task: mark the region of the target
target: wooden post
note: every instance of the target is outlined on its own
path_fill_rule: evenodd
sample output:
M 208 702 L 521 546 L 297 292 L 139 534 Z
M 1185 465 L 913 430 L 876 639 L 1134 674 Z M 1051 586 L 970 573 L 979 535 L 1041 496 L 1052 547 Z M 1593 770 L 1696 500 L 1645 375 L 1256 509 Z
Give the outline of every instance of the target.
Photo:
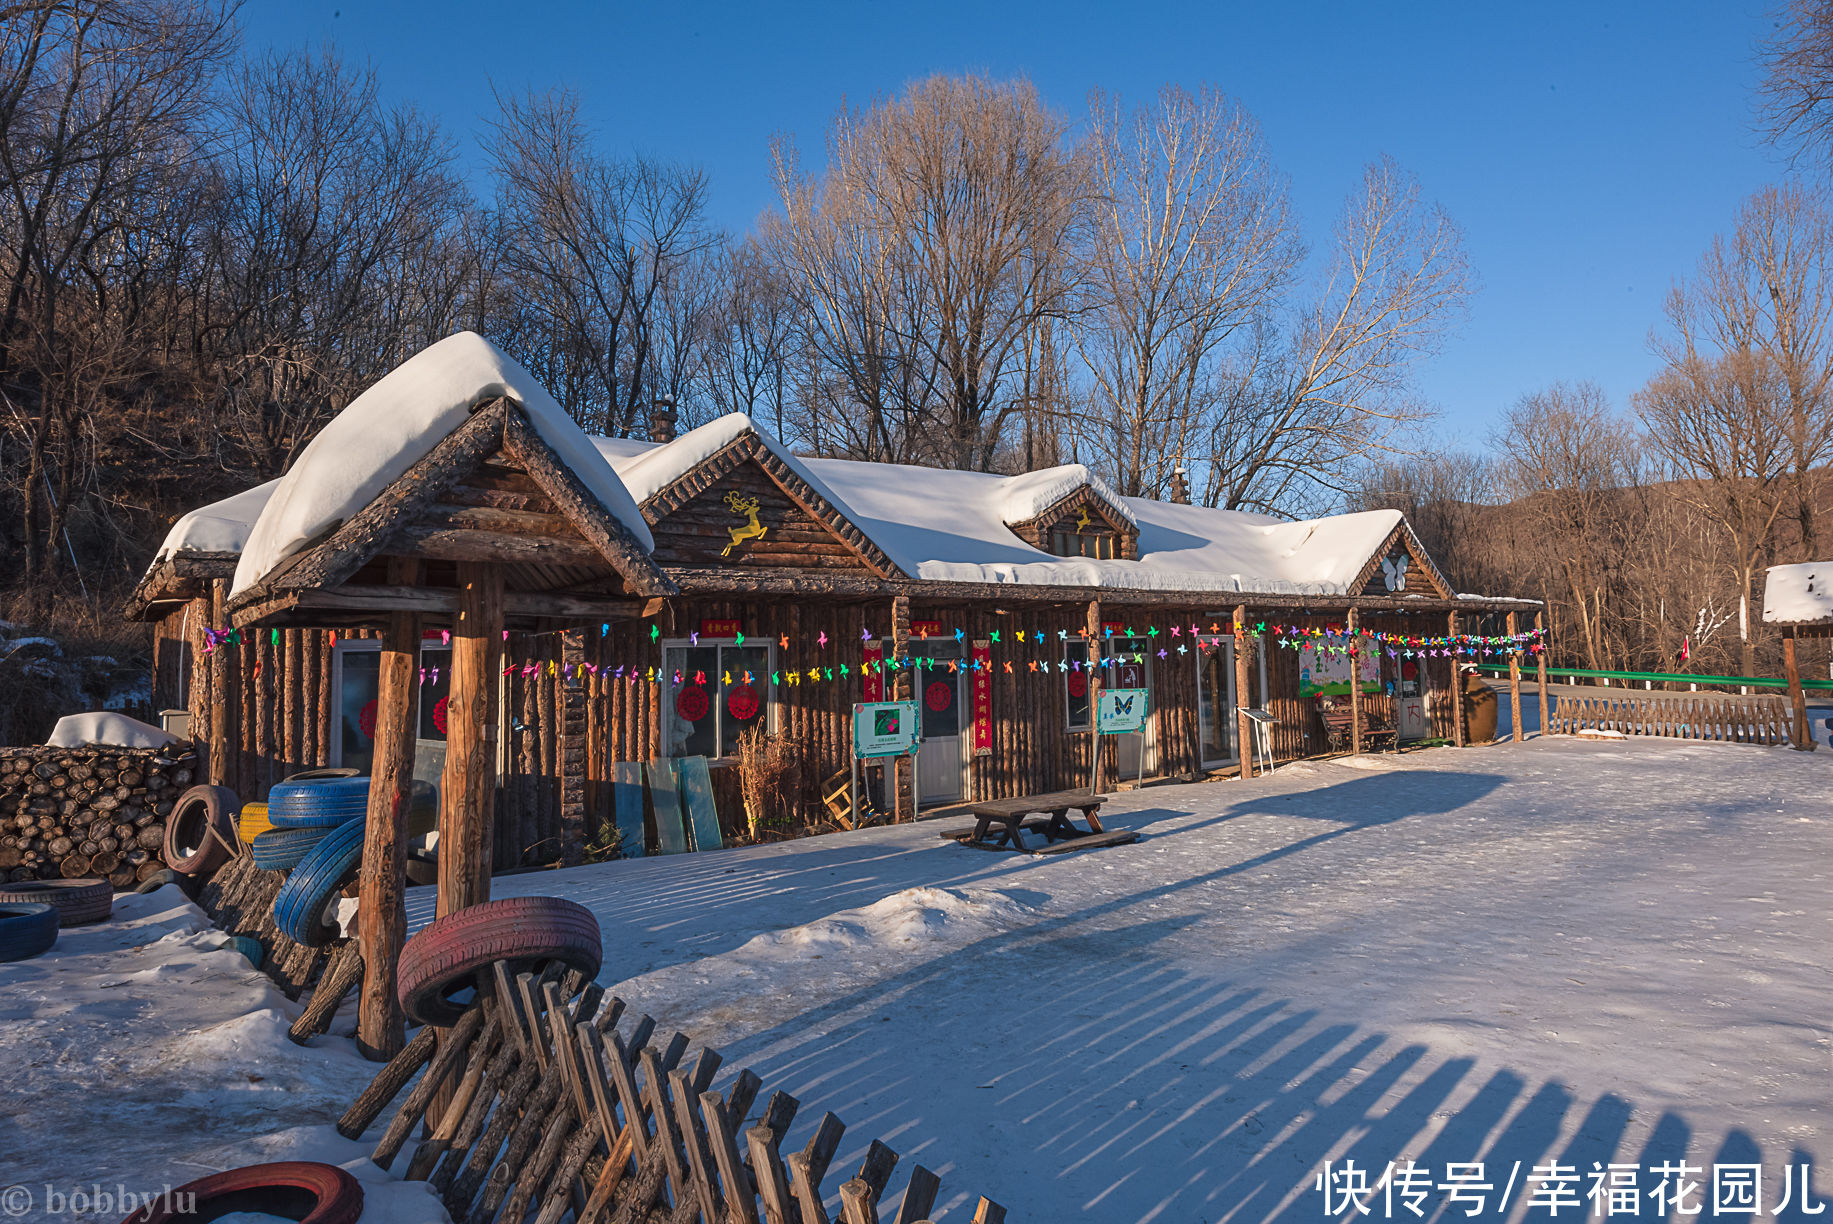
M 240 735 L 236 715 L 236 698 L 231 692 L 238 687 L 240 667 L 236 648 L 223 641 L 215 647 L 212 670 L 210 723 L 209 768 L 213 784 L 234 789 L 240 780 L 233 775 Z M 210 628 L 221 628 L 226 626 L 226 604 L 230 582 L 219 579 L 212 583 Z
M 460 593 L 451 649 L 447 752 L 443 776 L 439 828 L 437 913 L 442 915 L 489 900 L 490 892 L 492 832 L 494 809 L 497 697 L 503 626 L 503 584 L 501 568 L 493 564 L 461 562 L 458 569 Z
M 1101 604 L 1097 599 L 1087 604 L 1085 622 L 1086 644 L 1085 659 L 1092 753 L 1091 780 L 1091 794 L 1101 794 L 1105 790 L 1103 738 L 1098 731 L 1098 717 L 1102 670 L 1100 666 L 1101 650 Z
M 1351 746 L 1353 755 L 1360 755 L 1362 751 L 1362 726 L 1359 655 L 1361 645 L 1358 633 L 1358 610 L 1353 604 L 1347 611 L 1347 626 L 1350 636 L 1351 655 L 1350 663 Z
M 1452 641 L 1450 645 L 1452 713 L 1455 746 L 1466 747 L 1466 732 L 1464 722 L 1464 712 L 1462 672 L 1462 658 L 1455 641 L 1459 630 L 1459 619 L 1456 611 L 1448 614 L 1448 634 Z
M 1522 742 L 1525 738 L 1522 722 L 1522 710 L 1520 684 L 1520 662 L 1517 645 L 1511 641 L 1509 660 L 1509 673 L 1511 712 L 1511 737 L 1514 742 Z M 1512 611 L 1507 614 L 1506 631 L 1512 640 L 1518 632 L 1518 614 Z
M 1543 736 L 1547 734 L 1550 725 L 1549 696 L 1547 688 L 1547 639 L 1543 636 L 1536 643 L 1540 648 L 1536 653 L 1536 674 L 1539 710 L 1539 734 Z M 1536 613 L 1535 622 L 1537 631 L 1544 628 L 1544 613 Z
M 420 616 L 400 611 L 389 616 L 382 633 L 371 781 L 359 881 L 358 942 L 365 970 L 361 988 L 357 1040 L 358 1051 L 373 1061 L 388 1061 L 404 1047 L 404 1017 L 397 997 L 396 966 L 405 938 L 406 923 L 404 906 L 407 817 L 411 797 L 418 716 L 418 654 L 421 635 Z M 390 557 L 386 569 L 390 585 L 417 586 L 421 580 L 418 560 Z
M 584 863 L 587 838 L 587 700 L 584 667 L 586 650 L 584 634 L 578 630 L 566 630 L 561 635 L 561 673 L 559 680 L 560 739 L 558 756 L 561 775 L 561 848 L 563 866 L 576 866 Z
M 1795 630 L 1791 627 L 1783 629 L 1783 659 L 1793 713 L 1792 748 L 1803 751 L 1814 751 L 1818 746 L 1810 734 L 1804 691 L 1802 687 L 1798 662 Z
M 1238 755 L 1240 763 L 1239 778 L 1245 780 L 1254 776 L 1252 762 L 1253 725 L 1246 712 L 1251 706 L 1250 698 L 1249 639 L 1247 635 L 1248 608 L 1237 605 L 1233 614 L 1235 685 L 1236 690 Z
M 895 757 L 886 773 L 894 794 L 891 798 L 894 822 L 901 823 L 916 816 L 910 797 L 915 760 L 910 755 Z M 899 595 L 892 598 L 889 654 L 900 661 L 907 655 L 910 637 L 910 604 L 908 596 Z M 915 685 L 907 668 L 899 667 L 892 671 L 888 694 L 891 700 L 909 701 Z

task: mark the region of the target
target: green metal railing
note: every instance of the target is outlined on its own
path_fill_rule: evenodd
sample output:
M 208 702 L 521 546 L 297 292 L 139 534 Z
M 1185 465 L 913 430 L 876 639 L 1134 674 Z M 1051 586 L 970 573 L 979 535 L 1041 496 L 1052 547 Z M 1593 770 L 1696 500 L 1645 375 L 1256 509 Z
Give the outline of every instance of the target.
M 1550 679 L 1559 676 L 1664 683 L 1674 683 L 1715 687 L 1753 687 L 1786 689 L 1788 681 L 1778 678 L 1726 676 L 1580 669 L 1549 666 L 1546 670 Z M 1800 682 L 1804 690 L 1833 692 L 1833 679 L 1804 679 Z M 1479 672 L 1504 676 L 1508 674 L 1507 664 L 1482 663 L 1478 665 Z M 1534 668 L 1524 661 L 1522 668 L 1523 676 L 1532 676 Z

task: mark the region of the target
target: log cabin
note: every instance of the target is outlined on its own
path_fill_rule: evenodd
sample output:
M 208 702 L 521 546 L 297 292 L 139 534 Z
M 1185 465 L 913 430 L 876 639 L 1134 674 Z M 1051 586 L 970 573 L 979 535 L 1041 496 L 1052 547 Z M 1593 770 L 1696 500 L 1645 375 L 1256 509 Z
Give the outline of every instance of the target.
M 1297 521 L 1118 494 L 1083 464 L 1010 475 L 798 456 L 741 413 L 675 435 L 673 408 L 659 404 L 647 439 L 586 438 L 523 369 L 478 336 L 463 332 L 409 359 L 332 421 L 287 475 L 179 518 L 126 609 L 155 627 L 154 704 L 183 714 L 217 781 L 249 802 L 288 774 L 313 766 L 375 766 L 388 625 L 413 633 L 411 771 L 451 790 L 450 739 L 477 734 L 488 770 L 464 775 L 495 869 L 578 859 L 611 819 L 613 765 L 695 755 L 713 760 L 724 822 L 742 827 L 733 759 L 741 735 L 757 727 L 794 745 L 804 808 L 817 812 L 821 784 L 850 765 L 850 714 L 856 701 L 915 699 L 923 731 L 913 788 L 921 807 L 1142 779 L 1240 778 L 1250 708 L 1272 715 L 1272 757 L 1285 762 L 1326 750 L 1318 697 L 1345 699 L 1405 740 L 1462 740 L 1455 663 L 1480 655 L 1519 657 L 1545 640 L 1515 626 L 1538 602 L 1455 593 L 1400 513 L 1384 510 Z M 456 691 L 454 661 L 472 588 L 494 592 L 489 691 Z M 1096 736 L 1092 717 L 1101 687 L 1145 690 L 1149 715 L 1140 735 Z M 912 778 L 881 797 L 906 817 Z

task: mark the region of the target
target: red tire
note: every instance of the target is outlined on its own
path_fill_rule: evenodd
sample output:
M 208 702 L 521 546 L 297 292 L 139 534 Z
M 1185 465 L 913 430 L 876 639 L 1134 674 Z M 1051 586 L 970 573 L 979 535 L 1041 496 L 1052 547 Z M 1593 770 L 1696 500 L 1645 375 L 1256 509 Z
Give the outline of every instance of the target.
M 554 962 L 582 972 L 588 979 L 597 975 L 602 959 L 602 938 L 595 916 L 586 908 L 565 899 L 535 896 L 504 899 L 462 909 L 435 920 L 406 943 L 398 963 L 398 995 L 406 1015 L 415 1022 L 444 1026 L 455 1024 L 470 1003 L 459 996 L 474 988 L 476 974 L 498 959 L 510 962 L 510 972 L 537 971 Z
M 364 1194 L 358 1181 L 345 1170 L 328 1164 L 298 1161 L 262 1164 L 215 1174 L 184 1184 L 130 1215 L 122 1224 L 185 1224 L 192 1221 L 217 1219 L 232 1213 L 266 1213 L 309 1224 L 355 1224 L 363 1212 Z
M 206 878 L 227 861 L 230 853 L 224 844 L 237 845 L 239 803 L 233 792 L 224 787 L 202 785 L 189 788 L 177 801 L 166 824 L 163 842 L 163 856 L 167 865 L 180 874 Z

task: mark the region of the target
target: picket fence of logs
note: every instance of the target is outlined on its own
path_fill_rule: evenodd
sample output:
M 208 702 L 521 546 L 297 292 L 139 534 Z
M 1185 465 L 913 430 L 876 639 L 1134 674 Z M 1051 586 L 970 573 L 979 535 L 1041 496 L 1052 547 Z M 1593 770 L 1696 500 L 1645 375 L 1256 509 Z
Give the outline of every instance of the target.
M 258 965 L 291 1000 L 297 1000 L 307 987 L 319 981 L 332 959 L 346 957 L 345 948 L 355 941 L 343 941 L 321 948 L 302 946 L 278 930 L 273 919 L 274 900 L 285 878 L 285 872 L 256 868 L 251 855 L 244 851 L 237 853 L 198 890 L 196 902 L 219 928 L 231 935 L 249 936 L 260 942 L 263 953 Z
M 1550 721 L 1552 734 L 1575 734 L 1584 730 L 1604 730 L 1633 735 L 1769 745 L 1789 744 L 1791 713 L 1787 698 L 1779 696 L 1742 696 L 1715 694 L 1645 694 L 1614 696 L 1558 696 Z
M 477 1002 L 443 1036 L 426 1026 L 383 1068 L 336 1125 L 346 1138 L 359 1139 L 413 1080 L 372 1154 L 379 1167 L 391 1168 L 421 1119 L 426 1130 L 405 1165 L 405 1178 L 428 1182 L 456 1224 L 602 1224 L 831 1224 L 822 1188 L 846 1127 L 831 1112 L 823 1115 L 805 1146 L 784 1156 L 783 1144 L 799 1104 L 783 1091 L 770 1095 L 753 1126 L 745 1127 L 763 1084 L 750 1069 L 741 1070 L 723 1095 L 710 1088 L 723 1058 L 709 1048 L 687 1063 L 688 1038 L 678 1033 L 658 1045 L 654 1019 L 640 1016 L 625 1037 L 616 1027 L 627 1005 L 572 973 L 514 974 L 496 961 Z M 912 1166 L 895 1214 L 880 1213 L 898 1154 L 874 1139 L 856 1176 L 837 1187 L 843 1224 L 922 1224 L 942 1191 L 939 1177 L 923 1166 Z M 972 1218 L 976 1224 L 1004 1224 L 1005 1209 L 982 1197 Z

